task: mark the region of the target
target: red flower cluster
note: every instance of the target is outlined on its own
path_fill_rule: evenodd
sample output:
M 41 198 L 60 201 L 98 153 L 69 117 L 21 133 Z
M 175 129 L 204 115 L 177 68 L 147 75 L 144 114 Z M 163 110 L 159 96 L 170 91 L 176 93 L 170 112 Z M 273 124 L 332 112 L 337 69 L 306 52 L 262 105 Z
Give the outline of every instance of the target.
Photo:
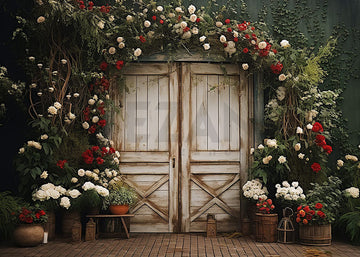
M 100 12 L 105 13 L 109 13 L 110 11 L 110 6 L 106 5 L 108 6 L 101 6 L 100 11 Z
M 105 71 L 107 69 L 108 65 L 104 60 L 100 65 L 99 69 L 100 67 L 100 70 Z
M 259 212 L 264 213 L 270 214 L 269 213 L 276 207 L 273 204 L 272 200 L 270 199 L 264 200 L 263 201 L 260 197 L 259 200 L 257 204 L 256 205 L 259 211 Z
M 279 62 L 274 65 L 274 64 L 271 65 L 271 69 L 274 74 L 280 74 L 280 72 L 281 72 L 283 68 L 283 64 L 282 64 Z
M 321 219 L 325 219 L 326 215 L 323 211 L 319 210 L 323 208 L 323 205 L 320 203 L 316 203 L 315 206 L 315 210 L 310 208 L 308 205 L 304 207 L 303 206 L 299 206 L 297 209 L 297 215 L 296 222 L 298 223 L 307 224 L 313 220 L 313 219 L 318 217 Z
M 147 42 L 146 41 L 146 38 L 144 36 L 140 35 L 139 38 L 139 40 L 143 43 Z
M 248 23 L 245 21 L 241 24 L 238 24 L 238 27 L 239 31 L 243 31 L 247 30 Z
M 56 165 L 61 169 L 63 169 L 65 165 L 67 162 L 67 160 L 58 160 L 57 164 Z
M 14 212 L 11 214 L 15 216 L 17 222 L 30 224 L 33 223 L 39 223 L 46 222 L 46 218 L 47 219 L 45 211 L 40 209 L 41 210 L 29 209 L 25 207 L 22 207 L 20 212 L 21 213 L 17 214 Z
M 323 132 L 324 131 L 322 126 L 319 122 L 315 122 L 313 125 L 312 130 L 314 132 Z
M 331 146 L 326 144 L 326 140 L 324 135 L 318 134 L 317 136 L 316 134 L 315 142 L 318 146 L 322 147 L 324 151 L 328 154 L 330 154 L 332 152 L 332 148 Z M 315 122 L 312 128 L 312 131 L 315 132 L 323 132 L 323 128 L 321 124 L 319 122 Z
M 88 149 L 82 153 L 82 157 L 85 163 L 88 164 L 95 164 L 94 161 L 99 165 L 103 164 L 105 160 L 104 159 L 107 155 L 111 155 L 111 154 L 115 153 L 115 149 L 111 147 L 107 149 L 106 147 L 102 147 L 101 150 L 99 146 L 93 146 L 89 149 Z
M 122 69 L 124 65 L 124 61 L 120 60 L 119 59 L 116 63 L 116 67 L 119 71 L 120 70 Z
M 321 169 L 321 165 L 319 163 L 315 162 L 311 165 L 311 170 L 312 168 L 313 172 L 318 173 Z

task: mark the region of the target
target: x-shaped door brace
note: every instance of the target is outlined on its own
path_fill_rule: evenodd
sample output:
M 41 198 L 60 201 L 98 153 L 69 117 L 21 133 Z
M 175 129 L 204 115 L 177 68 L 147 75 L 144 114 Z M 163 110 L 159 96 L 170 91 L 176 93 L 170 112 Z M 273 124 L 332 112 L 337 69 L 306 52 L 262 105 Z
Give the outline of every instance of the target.
M 234 217 L 238 217 L 237 216 L 231 208 L 224 202 L 218 198 L 223 193 L 237 182 L 240 180 L 240 175 L 236 174 L 229 184 L 228 183 L 221 187 L 216 190 L 213 189 L 208 187 L 205 183 L 198 179 L 195 175 L 191 175 L 190 178 L 193 182 L 206 192 L 214 198 L 212 199 L 199 209 L 197 213 L 191 217 L 191 222 L 192 222 L 200 216 L 208 209 L 212 207 L 212 206 L 216 204 L 226 212 Z
M 142 198 L 140 201 L 138 201 L 136 205 L 132 210 L 134 213 L 138 210 L 144 205 L 148 206 L 151 209 L 156 213 L 163 219 L 168 222 L 169 220 L 168 214 L 164 212 L 155 204 L 146 197 L 148 197 L 159 188 L 164 184 L 169 181 L 169 175 L 165 175 L 148 189 L 144 191 L 140 189 L 130 180 L 124 177 L 124 182 L 135 189 L 136 191 Z

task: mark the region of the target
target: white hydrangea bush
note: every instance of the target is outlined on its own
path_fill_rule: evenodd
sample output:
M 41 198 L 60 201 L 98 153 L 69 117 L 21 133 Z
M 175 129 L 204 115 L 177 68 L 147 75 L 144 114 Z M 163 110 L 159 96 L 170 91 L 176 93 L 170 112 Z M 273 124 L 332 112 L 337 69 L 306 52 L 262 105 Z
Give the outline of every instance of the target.
M 254 180 L 247 181 L 242 188 L 244 197 L 249 198 L 247 199 L 257 201 L 260 197 L 262 200 L 266 200 L 267 199 L 268 191 L 266 187 L 262 185 L 262 183 L 257 179 L 252 179 Z

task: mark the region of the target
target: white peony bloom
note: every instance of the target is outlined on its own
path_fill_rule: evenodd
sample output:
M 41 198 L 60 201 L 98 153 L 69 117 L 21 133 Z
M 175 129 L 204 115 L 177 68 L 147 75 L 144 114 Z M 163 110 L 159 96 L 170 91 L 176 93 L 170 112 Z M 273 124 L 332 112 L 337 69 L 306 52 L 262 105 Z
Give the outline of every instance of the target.
M 199 39 L 200 42 L 204 42 L 206 38 L 206 36 L 201 36 Z
M 312 124 L 307 124 L 306 128 L 309 130 L 311 130 L 313 128 Z
M 62 106 L 59 102 L 55 102 L 54 105 L 54 106 L 56 109 L 60 109 Z
M 49 199 L 48 196 L 44 190 L 40 190 L 36 191 L 32 196 L 32 198 L 35 202 L 36 200 L 43 201 Z
M 86 176 L 89 177 L 93 177 L 93 172 L 89 170 L 86 170 L 85 173 Z
M 109 195 L 109 191 L 105 188 L 101 186 L 97 185 L 96 187 L 95 185 L 95 189 L 98 194 L 104 197 L 108 196 Z
M 43 190 L 46 191 L 50 189 L 54 189 L 55 188 L 54 184 L 50 183 L 46 183 L 48 184 L 44 184 L 40 187 L 42 191 Z
M 89 126 L 88 122 L 83 122 L 82 125 L 83 128 L 87 130 L 87 128 L 88 130 L 90 126 Z
M 110 47 L 108 51 L 110 55 L 111 54 L 112 55 L 116 53 L 116 51 L 115 47 Z
M 220 41 L 221 43 L 225 43 L 227 40 L 225 36 L 223 35 L 220 36 Z
M 151 22 L 147 20 L 144 21 L 144 26 L 147 28 L 151 26 Z
M 18 153 L 21 154 L 23 154 L 25 152 L 25 148 L 23 147 L 21 148 L 20 148 Z
M 223 23 L 219 21 L 218 21 L 214 24 L 218 27 L 222 27 L 223 25 Z
M 346 160 L 350 160 L 356 162 L 358 161 L 358 158 L 356 156 L 352 155 L 346 155 L 345 158 Z
M 176 12 L 181 13 L 183 12 L 182 8 L 180 7 L 176 7 L 175 10 Z
M 53 107 L 55 106 L 50 106 L 48 109 L 48 113 L 50 113 L 52 115 L 56 115 L 57 113 L 57 108 Z
M 248 70 L 249 66 L 247 63 L 243 63 L 242 66 L 243 70 Z
M 281 185 L 280 184 L 276 184 L 275 187 L 275 188 L 279 189 L 277 188 L 281 188 Z
M 41 137 L 41 140 L 47 140 L 48 139 L 48 135 L 46 134 L 42 134 L 44 135 L 41 135 L 40 139 Z
M 199 33 L 199 29 L 197 27 L 193 27 L 191 31 L 193 33 L 191 34 L 197 35 Z
M 210 48 L 210 44 L 207 43 L 203 45 L 203 47 L 205 50 L 209 50 Z
M 345 193 L 353 198 L 359 198 L 359 188 L 353 187 L 349 187 L 351 188 L 345 189 Z
M 70 200 L 69 198 L 65 196 L 66 197 L 62 197 L 60 202 L 60 206 L 65 207 L 63 208 L 69 209 L 69 208 L 71 205 Z
M 265 148 L 264 147 L 262 144 L 259 144 L 257 148 L 261 150 Z
M 344 163 L 344 161 L 343 161 L 339 159 L 338 161 L 337 159 L 337 166 L 339 167 L 343 167 Z
M 282 184 L 283 187 L 290 188 L 290 184 L 286 181 L 283 181 Z
M 81 194 L 79 190 L 75 189 L 68 191 L 68 195 L 72 198 L 74 199 L 75 198 L 79 197 Z
M 37 65 L 40 70 L 43 66 L 43 64 L 42 63 L 38 63 Z
M 88 100 L 88 104 L 90 105 L 94 105 L 96 101 L 95 100 L 91 98 L 91 99 Z
M 33 147 L 39 150 L 43 149 L 42 148 L 41 144 L 38 142 L 32 141 L 28 141 L 27 144 L 29 147 Z
M 299 184 L 297 181 L 293 181 L 295 182 L 292 182 L 292 186 L 296 188 L 297 186 L 298 188 Z
M 301 149 L 301 145 L 302 144 L 298 143 L 297 144 L 296 143 L 294 147 L 295 151 L 299 151 Z
M 124 41 L 124 38 L 122 37 L 117 37 L 117 42 L 120 43 Z
M 104 21 L 99 21 L 97 24 L 97 25 L 100 29 L 104 29 L 105 25 Z
M 75 177 L 72 177 L 71 182 L 72 183 L 77 183 L 78 181 L 79 180 Z
M 135 49 L 134 54 L 134 56 L 138 57 L 139 56 L 142 54 L 142 50 L 140 48 L 136 48 L 138 49 Z
M 90 190 L 95 188 L 95 185 L 91 182 L 85 182 L 82 187 L 83 190 L 85 191 Z
M 57 187 L 53 188 L 61 194 L 64 195 L 66 193 L 66 189 L 61 186 L 55 186 Z
M 292 46 L 288 43 L 290 42 L 286 40 L 282 40 L 280 43 L 280 46 L 284 48 L 286 48 Z
M 192 22 L 196 22 L 197 18 L 198 17 L 194 14 L 193 13 L 190 17 L 190 21 Z
M 196 7 L 194 5 L 190 5 L 188 8 L 189 13 L 192 14 L 196 11 Z
M 76 117 L 76 115 L 70 112 L 69 111 L 68 116 L 70 120 L 74 120 Z
M 264 41 L 262 41 L 258 44 L 258 48 L 261 49 L 265 49 L 267 45 L 268 44 Z
M 85 170 L 83 169 L 79 169 L 78 172 L 78 176 L 83 177 L 85 174 Z
M 161 6 L 157 6 L 157 11 L 162 12 L 164 8 Z
M 269 147 L 277 148 L 278 147 L 277 142 L 277 140 L 275 139 L 267 139 L 265 143 L 265 144 Z
M 304 133 L 302 128 L 301 127 L 297 127 L 296 132 L 298 134 L 303 134 Z
M 45 191 L 49 198 L 50 197 L 54 199 L 58 199 L 61 195 L 60 192 L 54 189 L 49 189 Z
M 129 15 L 127 15 L 126 19 L 128 22 L 132 22 L 134 20 L 133 16 Z
M 278 158 L 278 162 L 281 164 L 285 163 L 286 161 L 286 157 L 285 156 L 281 156 Z
M 180 23 L 180 27 L 183 29 L 185 29 L 187 26 L 187 22 L 183 21 Z
M 287 78 L 285 74 L 280 74 L 279 77 L 279 81 L 283 81 Z
M 272 158 L 272 156 L 270 155 L 264 158 L 262 159 L 264 160 L 262 160 L 264 164 L 269 164 L 269 163 Z
M 47 171 L 43 171 L 41 175 L 40 174 L 40 178 L 45 179 L 48 177 L 48 172 Z
M 30 60 L 28 61 L 35 61 L 35 57 L 31 56 L 27 58 Z
M 302 200 L 306 199 L 306 196 L 303 194 L 301 194 L 300 197 Z
M 169 19 L 170 18 L 174 18 L 176 16 L 174 12 L 173 14 L 172 12 L 168 14 Z

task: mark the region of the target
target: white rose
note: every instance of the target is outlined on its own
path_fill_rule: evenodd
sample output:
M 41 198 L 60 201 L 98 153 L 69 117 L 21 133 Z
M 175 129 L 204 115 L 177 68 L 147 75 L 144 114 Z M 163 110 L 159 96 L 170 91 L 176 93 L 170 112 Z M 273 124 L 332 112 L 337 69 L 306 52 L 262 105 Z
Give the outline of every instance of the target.
M 52 116 L 53 115 L 57 114 L 57 108 L 53 107 L 55 106 L 50 106 L 48 109 L 48 114 L 49 112 Z
M 168 14 L 169 19 L 170 18 L 174 18 L 175 17 L 175 13 L 172 13 L 172 12 Z
M 139 56 L 142 54 L 142 50 L 140 48 L 136 48 L 138 49 L 135 49 L 134 54 L 134 56 L 138 57 Z
M 277 148 L 278 144 L 277 146 L 277 140 L 275 139 L 268 139 L 267 141 L 266 139 L 266 144 L 268 147 L 272 147 Z
M 78 176 L 83 177 L 85 174 L 85 170 L 83 169 L 79 169 L 78 172 Z
M 151 22 L 147 20 L 144 21 L 144 26 L 147 28 L 151 26 Z
M 312 124 L 307 124 L 306 128 L 309 130 L 311 130 L 313 128 Z
M 176 12 L 181 13 L 183 12 L 181 7 L 176 7 L 175 10 Z
M 79 180 L 75 177 L 72 177 L 71 182 L 72 183 L 77 183 L 78 181 Z
M 28 61 L 35 61 L 35 57 L 31 56 L 27 58 L 30 60 Z
M 289 188 L 290 188 L 290 184 L 286 181 L 283 181 L 282 184 L 284 187 Z
M 280 74 L 279 77 L 279 81 L 284 81 L 286 79 L 286 75 L 284 74 Z
M 243 63 L 242 66 L 243 70 L 248 70 L 249 66 L 247 63 Z
M 294 147 L 295 151 L 299 151 L 301 149 L 301 145 L 302 144 L 298 143 L 297 144 L 296 143 Z
M 250 148 L 250 155 L 252 155 L 254 153 L 255 149 L 253 148 L 254 147 Z
M 69 209 L 70 205 L 71 207 L 70 200 L 68 197 L 62 197 L 60 202 L 60 206 L 65 207 L 63 208 Z
M 180 23 L 181 28 L 184 29 L 187 27 L 187 22 L 183 21 Z
M 34 201 L 35 200 L 38 200 L 43 201 L 47 199 L 48 199 L 48 197 L 45 191 L 43 190 L 39 190 L 35 192 L 32 197 Z
M 238 32 L 234 30 L 233 33 L 233 35 L 236 39 L 239 35 Z
M 105 188 L 101 186 L 97 186 L 99 185 L 95 186 L 95 190 L 96 190 L 98 194 L 104 197 L 108 196 L 109 195 L 109 191 Z
M 44 184 L 40 187 L 42 191 L 43 190 L 46 191 L 50 189 L 54 189 L 56 187 L 51 183 L 46 183 L 48 184 Z
M 191 32 L 193 33 L 191 34 L 197 35 L 199 33 L 199 29 L 197 27 L 193 27 L 195 28 L 192 28 Z
M 299 153 L 298 156 L 299 159 L 303 159 L 305 156 L 305 154 L 301 153 Z
M 99 121 L 99 117 L 98 116 L 94 116 L 92 119 L 93 124 L 94 123 L 97 123 Z
M 337 160 L 337 166 L 339 167 L 343 167 L 344 163 L 345 162 L 341 160 Z
M 85 173 L 86 176 L 89 177 L 93 177 L 93 172 L 89 170 L 86 170 Z
M 298 134 L 303 134 L 304 133 L 302 128 L 301 127 L 297 127 L 296 132 Z
M 94 105 L 96 101 L 95 100 L 91 98 L 91 99 L 88 100 L 88 104 L 90 105 Z
M 47 171 L 43 171 L 41 175 L 40 174 L 40 178 L 45 179 L 48 177 L 48 172 Z
M 40 139 L 41 137 L 41 140 L 45 140 L 48 139 L 48 135 L 46 134 L 42 134 L 44 135 L 41 135 Z
M 264 147 L 262 144 L 259 144 L 259 146 L 257 148 L 261 150 L 265 148 Z
M 193 13 L 190 17 L 190 21 L 195 22 L 196 22 L 197 16 L 194 14 Z
M 122 43 L 119 43 L 118 47 L 121 49 L 123 49 L 125 47 L 125 43 L 124 42 L 120 42 Z
M 53 87 L 49 87 L 48 90 L 50 93 L 54 92 L 54 88 Z
M 89 125 L 87 122 L 83 122 L 82 125 L 83 128 L 87 130 L 87 128 L 88 130 L 90 126 Z
M 207 43 L 203 45 L 203 47 L 205 50 L 209 50 L 210 48 L 210 44 Z
M 75 114 L 74 114 L 70 112 L 68 114 L 69 119 L 74 120 L 76 118 Z
M 227 40 L 225 36 L 223 35 L 220 36 L 220 41 L 221 43 L 225 43 Z
M 284 48 L 286 48 L 292 46 L 288 43 L 290 42 L 286 40 L 282 40 L 280 43 L 280 46 Z
M 196 7 L 194 5 L 190 5 L 188 8 L 189 13 L 192 14 L 196 11 Z
M 276 183 L 275 188 L 279 189 L 281 186 L 280 184 L 277 184 Z
M 281 155 L 278 159 L 278 161 L 281 165 L 282 164 L 286 162 L 286 157 L 282 156 Z
M 55 108 L 59 109 L 63 106 L 58 102 L 55 102 L 54 105 Z
M 128 22 L 132 22 L 133 20 L 133 16 L 129 15 L 126 17 L 126 19 Z
M 112 15 L 109 16 L 109 21 L 112 22 L 115 20 L 115 17 Z
M 189 39 L 191 37 L 191 33 L 192 32 L 188 31 L 184 33 L 183 32 L 182 38 L 185 39 Z
M 68 193 L 71 198 L 76 198 L 81 195 L 80 191 L 76 190 L 78 189 L 72 189 L 74 190 L 70 190 Z
M 95 188 L 95 185 L 91 182 L 85 182 L 82 187 L 84 191 L 90 190 Z
M 281 86 L 282 87 L 278 87 L 276 91 L 277 97 L 279 101 L 282 101 L 285 97 L 286 92 L 286 88 Z
M 265 49 L 267 45 L 268 44 L 264 41 L 261 41 L 258 45 L 259 49 Z
M 25 148 L 23 147 L 21 148 L 20 148 L 18 153 L 21 154 L 23 154 L 25 152 Z
M 269 164 L 269 163 L 272 158 L 272 156 L 270 155 L 264 158 L 262 159 L 264 160 L 262 160 L 264 164 Z
M 116 53 L 116 51 L 115 47 L 110 47 L 108 51 L 110 55 L 111 54 L 112 55 Z
M 157 6 L 157 11 L 162 12 L 163 11 L 163 7 L 161 6 Z
M 206 36 L 201 36 L 199 39 L 200 42 L 204 42 L 206 38 Z
M 46 190 L 46 192 L 48 195 L 50 197 L 54 199 L 58 199 L 61 195 L 60 192 L 54 189 L 50 189 Z
M 66 189 L 61 186 L 55 186 L 57 187 L 53 188 L 61 194 L 65 194 L 66 193 Z
M 219 21 L 217 21 L 215 25 L 218 27 L 222 27 L 223 25 L 223 23 Z
M 124 38 L 122 37 L 117 37 L 117 42 L 120 43 L 124 41 Z

